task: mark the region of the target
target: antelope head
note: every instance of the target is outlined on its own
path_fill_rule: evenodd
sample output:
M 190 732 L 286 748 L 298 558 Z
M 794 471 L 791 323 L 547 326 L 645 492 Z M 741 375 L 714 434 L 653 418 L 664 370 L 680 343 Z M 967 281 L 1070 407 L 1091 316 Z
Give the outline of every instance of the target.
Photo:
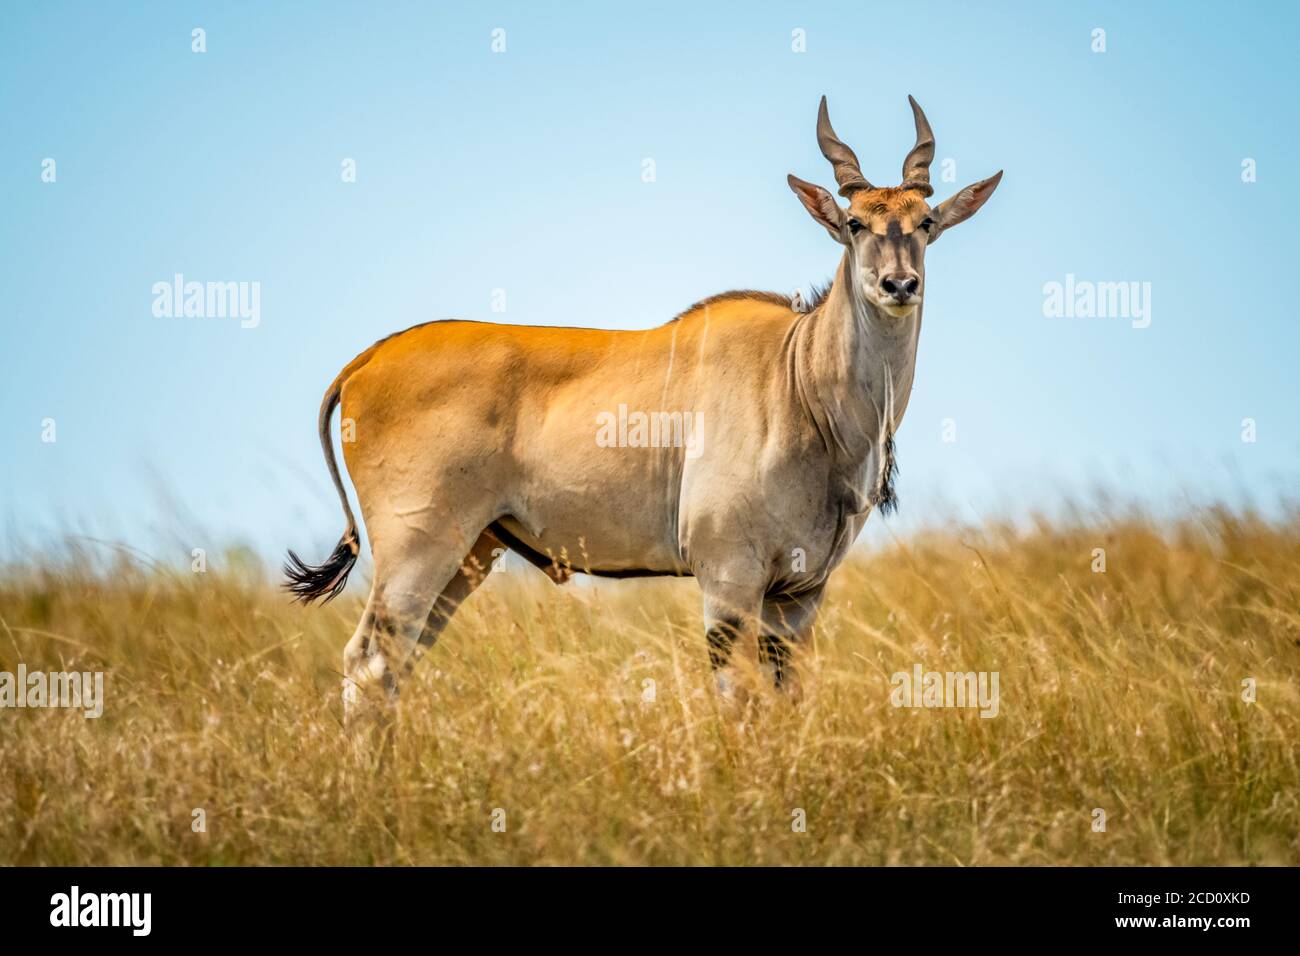
M 932 208 L 926 200 L 932 195 L 929 168 L 935 152 L 934 138 L 929 123 L 917 102 L 909 96 L 916 129 L 916 141 L 903 163 L 901 186 L 875 187 L 862 174 L 856 154 L 833 132 L 824 95 L 820 104 L 817 125 L 818 142 L 824 156 L 832 164 L 840 195 L 849 202 L 845 210 L 826 189 L 790 175 L 787 182 L 814 219 L 846 248 L 847 271 L 855 296 L 866 300 L 889 317 L 904 318 L 920 306 L 925 291 L 924 250 L 947 229 L 968 219 L 992 196 L 1003 172 L 966 187 Z

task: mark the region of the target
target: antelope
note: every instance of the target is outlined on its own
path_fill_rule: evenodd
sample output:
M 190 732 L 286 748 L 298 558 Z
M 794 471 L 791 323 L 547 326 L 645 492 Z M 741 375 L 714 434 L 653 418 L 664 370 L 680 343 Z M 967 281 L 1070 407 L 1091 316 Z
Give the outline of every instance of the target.
M 701 590 L 708 659 L 724 691 L 733 644 L 757 638 L 760 661 L 778 689 L 793 683 L 791 649 L 808 636 L 828 581 L 874 509 L 894 509 L 894 443 L 912 388 L 925 288 L 926 247 L 981 208 L 1002 179 L 1000 171 L 932 207 L 929 167 L 936 151 L 930 123 L 910 96 L 917 139 L 903 163 L 901 186 L 877 187 L 864 177 L 855 154 L 834 132 L 822 97 L 815 134 L 848 208 L 823 188 L 790 174 L 788 184 L 813 219 L 843 248 L 832 282 L 803 303 L 773 292 L 731 291 L 702 300 L 662 326 L 642 331 L 509 325 L 450 320 L 421 324 L 381 340 L 348 363 L 325 392 L 317 423 L 324 456 L 346 520 L 346 531 L 326 562 L 312 567 L 289 551 L 286 586 L 303 603 L 339 595 L 360 552 L 360 535 L 334 455 L 329 424 L 336 405 L 356 432 L 342 447 L 370 539 L 374 579 L 363 614 L 343 654 L 346 720 L 369 698 L 390 713 L 402 679 L 503 552 L 512 550 L 562 584 L 573 570 L 614 578 L 654 575 L 694 576 Z M 684 442 L 598 444 L 597 424 L 623 406 L 694 415 L 704 428 L 693 454 Z M 556 558 L 580 555 L 577 569 Z

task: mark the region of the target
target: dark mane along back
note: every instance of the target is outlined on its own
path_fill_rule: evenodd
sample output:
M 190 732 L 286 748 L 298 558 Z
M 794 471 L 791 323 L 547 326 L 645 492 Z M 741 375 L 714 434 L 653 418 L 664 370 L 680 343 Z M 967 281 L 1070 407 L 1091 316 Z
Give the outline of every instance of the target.
M 695 303 L 670 320 L 674 322 L 689 314 L 701 309 L 724 302 L 743 300 L 755 301 L 778 305 L 793 309 L 793 300 L 790 295 L 773 292 L 747 289 L 729 291 L 710 296 Z M 806 311 L 812 312 L 823 304 L 831 288 L 830 280 L 823 283 L 811 283 L 810 288 L 810 296 L 805 301 Z

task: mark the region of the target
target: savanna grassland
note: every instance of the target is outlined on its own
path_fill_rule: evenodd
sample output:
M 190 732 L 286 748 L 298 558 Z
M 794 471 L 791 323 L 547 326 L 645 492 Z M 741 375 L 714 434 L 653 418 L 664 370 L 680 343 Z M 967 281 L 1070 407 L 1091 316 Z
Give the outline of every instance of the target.
M 694 582 L 665 580 L 556 588 L 530 567 L 492 574 L 406 684 L 393 758 L 376 770 L 356 762 L 341 731 L 340 655 L 362 603 L 352 592 L 322 610 L 292 606 L 254 563 L 215 560 L 204 575 L 165 569 L 124 556 L 107 563 L 71 556 L 0 572 L 0 669 L 105 671 L 107 703 L 99 720 L 62 710 L 0 710 L 0 864 L 1300 864 L 1300 515 L 1273 522 L 1211 510 L 1163 527 L 1136 516 L 1071 526 L 991 527 L 931 533 L 853 559 L 838 571 L 814 639 L 798 656 L 804 694 L 798 705 L 758 690 L 743 704 L 719 700 L 712 687 Z M 890 675 L 920 664 L 927 670 L 999 672 L 999 713 L 892 707 Z M 207 832 L 193 832 L 194 810 L 202 809 Z M 1255 702 L 1243 700 L 1243 680 L 1254 679 Z M 1105 572 L 1094 571 L 1095 548 L 1105 549 Z M 1096 808 L 1105 811 L 1105 832 L 1093 831 Z

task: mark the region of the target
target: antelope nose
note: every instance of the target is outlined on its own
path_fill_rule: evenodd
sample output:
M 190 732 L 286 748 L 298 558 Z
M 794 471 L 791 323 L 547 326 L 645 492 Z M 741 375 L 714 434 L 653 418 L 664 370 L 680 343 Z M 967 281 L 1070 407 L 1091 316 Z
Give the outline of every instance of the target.
M 919 286 L 919 277 L 910 273 L 896 273 L 882 277 L 881 284 L 882 291 L 887 295 L 892 297 L 901 304 L 906 302 L 915 295 Z

